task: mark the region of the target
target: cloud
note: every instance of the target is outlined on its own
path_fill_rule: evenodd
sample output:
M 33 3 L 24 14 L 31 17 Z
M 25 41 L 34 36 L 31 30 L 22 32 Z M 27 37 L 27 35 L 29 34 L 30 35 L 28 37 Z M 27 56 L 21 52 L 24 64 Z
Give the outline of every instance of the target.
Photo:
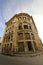
M 19 12 L 28 12 L 29 11 L 30 13 L 32 5 L 32 4 L 34 0 L 24 0 L 26 1 L 22 0 L 10 0 L 4 3 L 5 4 L 2 9 L 2 14 L 5 19 L 6 20 L 7 20 L 13 16 L 15 14 Z M 31 3 L 31 4 L 30 5 L 30 3 Z M 6 6 L 5 7 L 5 5 L 6 5 Z
M 43 0 L 39 1 L 41 0 L 24 0 L 26 1 L 22 0 L 9 0 L 5 2 L 3 7 L 2 10 L 2 14 L 6 21 L 10 19 L 13 15 L 19 12 L 26 12 L 32 15 L 34 14 L 35 15 L 39 14 L 37 15 L 42 14 L 43 14 L 43 7 L 42 9 L 43 4 Z M 5 5 L 6 5 L 6 6 L 5 7 Z
M 2 26 L 2 22 L 0 22 L 0 28 Z
M 0 21 L 0 26 L 1 28 L 2 24 Z
M 38 15 L 41 14 L 43 15 L 43 7 L 42 9 L 43 5 L 43 0 L 34 0 L 32 6 L 31 10 L 32 9 L 31 13 L 32 11 L 32 14 Z
M 0 23 L 0 31 L 2 28 L 2 31 L 5 27 L 5 24 L 1 22 Z

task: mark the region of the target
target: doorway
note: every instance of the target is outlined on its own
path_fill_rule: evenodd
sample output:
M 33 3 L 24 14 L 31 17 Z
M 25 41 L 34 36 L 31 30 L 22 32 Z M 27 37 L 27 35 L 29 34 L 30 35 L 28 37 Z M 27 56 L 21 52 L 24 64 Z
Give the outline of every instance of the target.
M 18 50 L 19 52 L 23 52 L 24 50 L 24 43 L 23 42 L 19 42 L 18 45 Z
M 30 41 L 26 43 L 28 43 L 28 50 L 31 51 L 33 50 L 32 45 L 32 43 Z
M 12 48 L 12 43 L 10 43 L 9 50 L 13 49 Z

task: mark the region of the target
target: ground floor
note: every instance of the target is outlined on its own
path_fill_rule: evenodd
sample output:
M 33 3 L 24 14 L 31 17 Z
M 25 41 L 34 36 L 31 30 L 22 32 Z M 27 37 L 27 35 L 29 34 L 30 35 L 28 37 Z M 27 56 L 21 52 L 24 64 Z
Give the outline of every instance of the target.
M 18 42 L 16 43 L 12 42 L 14 43 L 4 44 L 2 47 L 2 53 L 13 54 L 21 52 L 27 52 L 25 53 L 32 51 L 32 52 L 39 51 L 41 50 L 41 46 L 40 49 L 35 42 L 36 41 L 32 42 L 30 41 L 24 42 L 26 41 L 22 42 Z

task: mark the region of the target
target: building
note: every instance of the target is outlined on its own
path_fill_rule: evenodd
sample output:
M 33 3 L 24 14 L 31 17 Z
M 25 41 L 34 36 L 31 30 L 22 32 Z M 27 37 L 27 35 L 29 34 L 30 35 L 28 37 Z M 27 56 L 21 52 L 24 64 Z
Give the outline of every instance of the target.
M 0 45 L 2 42 L 2 37 L 0 37 Z
M 2 39 L 2 37 L 0 37 L 0 51 L 1 51 Z
M 38 32 L 33 19 L 32 16 L 31 16 L 26 13 L 20 13 L 18 14 L 17 14 L 11 18 L 8 22 L 5 23 L 6 26 L 5 31 L 3 38 L 2 49 L 2 53 L 11 54 L 22 52 L 27 52 L 25 53 L 32 51 L 32 52 L 41 51 L 42 47 L 41 49 L 42 46 L 40 45 L 42 45 L 40 39 L 38 35 Z

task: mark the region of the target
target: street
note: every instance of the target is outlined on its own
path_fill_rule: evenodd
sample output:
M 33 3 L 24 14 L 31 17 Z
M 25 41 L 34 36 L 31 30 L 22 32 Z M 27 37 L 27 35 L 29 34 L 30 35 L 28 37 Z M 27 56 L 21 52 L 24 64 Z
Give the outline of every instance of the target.
M 32 57 L 19 57 L 15 56 L 17 57 L 8 56 L 0 54 L 0 65 L 43 65 L 43 55 Z

